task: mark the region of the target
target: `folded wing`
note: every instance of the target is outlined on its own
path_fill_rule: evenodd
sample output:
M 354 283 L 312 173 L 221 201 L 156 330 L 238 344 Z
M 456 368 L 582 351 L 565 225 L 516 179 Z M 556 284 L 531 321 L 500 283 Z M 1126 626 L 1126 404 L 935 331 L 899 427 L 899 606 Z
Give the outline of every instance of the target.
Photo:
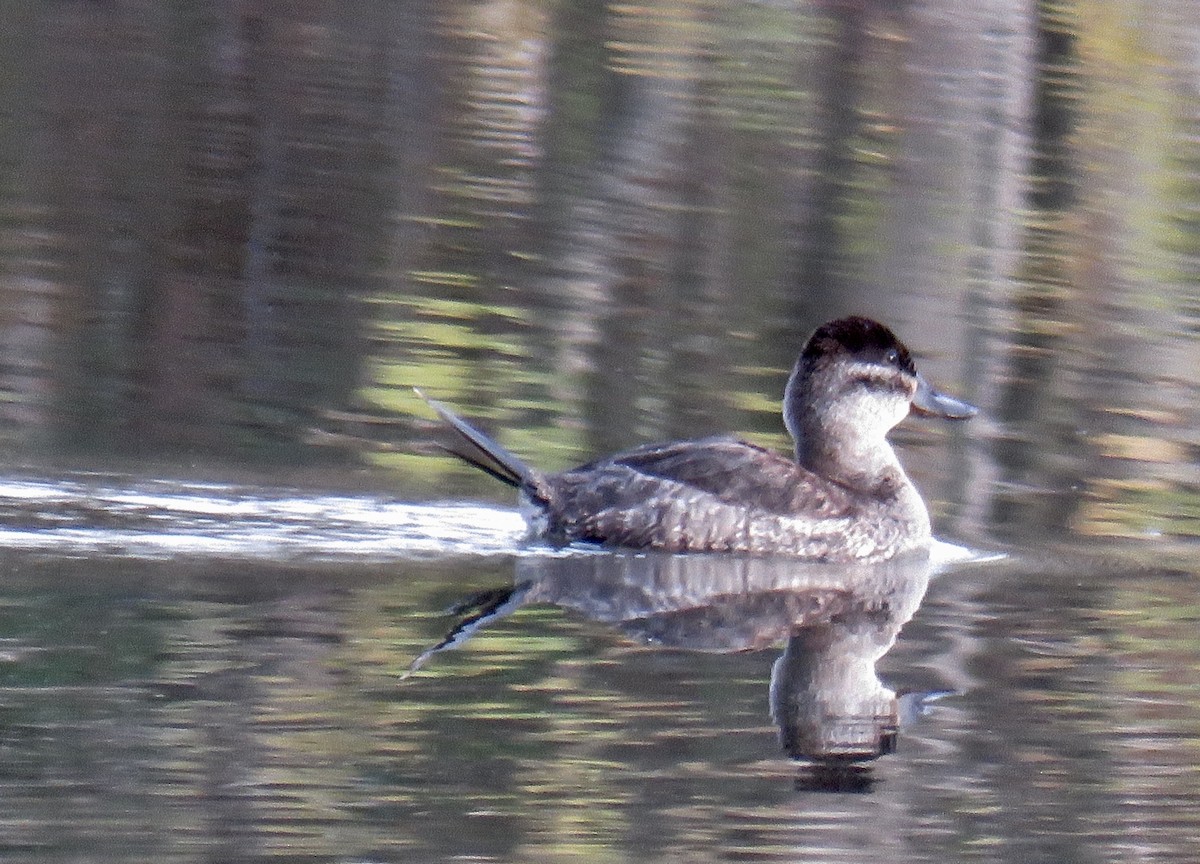
M 790 459 L 735 438 L 721 437 L 641 447 L 547 478 L 553 490 L 549 501 L 550 533 L 569 539 L 586 539 L 615 544 L 680 551 L 765 551 L 778 546 L 782 532 L 806 534 L 816 539 L 842 530 L 851 504 L 849 493 L 814 476 Z

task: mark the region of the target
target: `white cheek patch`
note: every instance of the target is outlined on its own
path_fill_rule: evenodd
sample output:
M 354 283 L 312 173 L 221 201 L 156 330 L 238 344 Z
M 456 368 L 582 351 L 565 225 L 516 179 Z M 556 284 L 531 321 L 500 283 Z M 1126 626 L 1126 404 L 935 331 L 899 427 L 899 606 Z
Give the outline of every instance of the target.
M 906 417 L 910 409 L 912 394 L 915 390 L 915 383 L 904 391 L 896 389 L 896 383 L 907 383 L 897 372 L 881 368 L 875 364 L 856 362 L 847 367 L 848 376 L 860 386 L 853 387 L 837 404 L 834 410 L 839 422 L 845 423 L 861 431 L 870 431 L 881 435 L 885 434 Z M 876 382 L 881 386 L 873 388 L 868 385 Z
M 834 424 L 855 430 L 859 435 L 883 436 L 908 415 L 910 405 L 909 401 L 899 394 L 863 391 L 840 401 L 830 413 Z

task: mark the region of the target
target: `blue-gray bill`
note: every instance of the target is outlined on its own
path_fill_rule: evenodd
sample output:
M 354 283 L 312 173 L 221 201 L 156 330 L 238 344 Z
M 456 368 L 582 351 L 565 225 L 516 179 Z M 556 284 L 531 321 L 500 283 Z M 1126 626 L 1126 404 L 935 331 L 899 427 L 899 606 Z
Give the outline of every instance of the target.
M 971 418 L 977 414 L 979 409 L 971 404 L 935 390 L 922 376 L 918 374 L 918 388 L 912 402 L 912 407 L 917 413 L 922 415 L 954 420 L 963 420 Z

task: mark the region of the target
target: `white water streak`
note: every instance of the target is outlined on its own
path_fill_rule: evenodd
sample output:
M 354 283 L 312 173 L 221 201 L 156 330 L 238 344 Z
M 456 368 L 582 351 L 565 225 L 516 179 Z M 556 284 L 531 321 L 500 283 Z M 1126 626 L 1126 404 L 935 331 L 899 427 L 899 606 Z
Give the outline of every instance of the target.
M 419 557 L 512 554 L 520 551 L 525 528 L 517 510 L 462 503 L 418 504 L 365 495 L 319 495 L 292 490 L 162 481 L 97 481 L 87 477 L 66 479 L 0 479 L 0 547 L 67 555 L 107 555 L 154 558 L 188 556 L 248 559 L 383 561 Z

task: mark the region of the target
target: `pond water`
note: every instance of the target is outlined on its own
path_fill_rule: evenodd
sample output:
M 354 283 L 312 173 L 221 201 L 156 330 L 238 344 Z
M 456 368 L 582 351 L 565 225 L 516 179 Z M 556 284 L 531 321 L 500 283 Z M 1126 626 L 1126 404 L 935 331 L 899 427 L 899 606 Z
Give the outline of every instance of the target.
M 0 534 L 0 683 L 2 844 L 7 860 L 501 860 L 856 860 L 885 854 L 895 860 L 1190 860 L 1194 853 L 1200 716 L 1195 559 L 1188 550 L 1083 552 L 986 559 L 942 546 L 936 560 L 853 569 L 727 556 L 664 556 L 526 547 L 513 508 L 409 503 L 384 496 L 76 475 L 8 482 L 0 491 L 7 526 Z
M 1190 0 L 1009 3 L 586 3 L 333 0 L 273 5 L 73 1 L 0 4 L 0 731 L 0 858 L 25 862 L 245 860 L 378 861 L 1193 861 L 1200 828 L 1200 138 L 1200 12 Z M 550 470 L 645 441 L 728 432 L 786 451 L 778 401 L 796 350 L 823 319 L 865 313 L 892 325 L 933 383 L 982 407 L 968 424 L 909 419 L 892 436 L 944 542 L 929 557 L 841 570 L 738 557 L 667 557 L 526 544 L 514 502 L 500 484 L 429 450 L 430 414 L 413 385 L 478 420 L 517 453 Z

